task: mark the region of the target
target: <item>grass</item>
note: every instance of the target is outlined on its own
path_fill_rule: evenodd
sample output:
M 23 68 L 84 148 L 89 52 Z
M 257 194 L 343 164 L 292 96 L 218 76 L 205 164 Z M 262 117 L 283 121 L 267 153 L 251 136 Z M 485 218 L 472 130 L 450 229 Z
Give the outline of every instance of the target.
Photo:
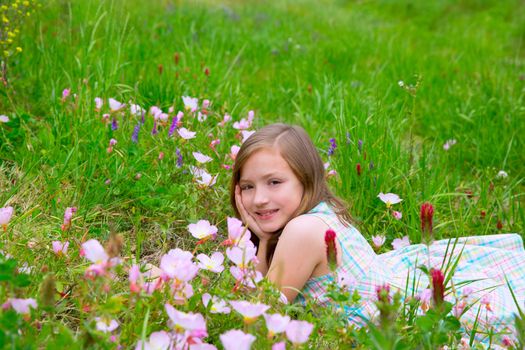
M 192 246 L 186 224 L 204 218 L 224 226 L 225 215 L 233 215 L 228 200 L 228 172 L 215 163 L 208 170 L 219 174 L 217 186 L 207 191 L 197 190 L 187 169 L 193 149 L 209 153 L 209 132 L 221 137 L 220 161 L 236 141 L 233 130 L 223 131 L 214 124 L 193 123 L 199 136 L 190 145 L 164 137 L 151 137 L 152 119 L 142 127 L 138 145 L 131 142 L 131 134 L 137 121 L 130 116 L 122 119 L 116 132 L 105 126 L 94 109 L 94 97 L 137 103 L 141 106 L 182 109 L 182 94 L 212 101 L 212 118 L 220 120 L 226 111 L 237 121 L 255 109 L 255 127 L 278 121 L 303 125 L 339 176 L 331 180 L 334 191 L 351 205 L 351 212 L 364 235 L 386 234 L 388 246 L 393 238 L 408 235 L 412 242 L 420 242 L 419 206 L 427 200 L 436 206 L 435 238 L 524 231 L 525 122 L 524 95 L 525 80 L 524 57 L 525 19 L 521 15 L 525 7 L 520 1 L 332 1 L 228 2 L 206 1 L 53 1 L 45 2 L 24 25 L 19 42 L 24 51 L 9 61 L 9 86 L 0 91 L 0 113 L 10 116 L 10 123 L 0 124 L 0 205 L 14 205 L 16 214 L 10 227 L 14 238 L 5 248 L 17 252 L 19 262 L 29 262 L 38 270 L 53 264 L 48 244 L 55 239 L 80 241 L 87 238 L 107 239 L 112 232 L 125 235 L 125 254 L 153 262 L 170 248 Z M 404 214 L 400 222 L 385 219 L 383 204 L 376 197 L 379 192 L 396 192 L 405 200 L 396 208 Z M 72 231 L 64 235 L 59 229 L 66 206 L 79 207 Z M 186 167 L 176 168 L 176 148 L 182 149 Z M 327 155 L 331 136 L 339 143 L 333 158 Z M 61 102 L 61 93 L 67 87 L 78 97 Z M 73 278 L 62 266 L 56 266 L 58 279 Z M 119 141 L 112 154 L 105 152 L 111 137 Z M 444 152 L 443 143 L 454 138 L 458 143 Z M 42 273 L 28 289 L 35 293 Z M 506 179 L 497 178 L 499 169 L 510 174 Z M 27 248 L 30 241 L 38 242 L 36 248 Z M 355 169 L 358 163 L 363 167 L 360 176 Z M 159 151 L 165 153 L 165 159 L 158 161 Z

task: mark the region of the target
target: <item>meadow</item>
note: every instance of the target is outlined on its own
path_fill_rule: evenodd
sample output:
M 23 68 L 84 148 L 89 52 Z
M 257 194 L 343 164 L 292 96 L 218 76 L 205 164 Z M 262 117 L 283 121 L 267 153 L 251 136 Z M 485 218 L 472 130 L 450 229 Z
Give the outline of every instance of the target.
M 332 190 L 348 203 L 355 225 L 372 244 L 374 236 L 386 239 L 375 247 L 378 254 L 391 250 L 393 240 L 407 237 L 411 243 L 422 243 L 421 205 L 433 205 L 433 239 L 525 232 L 525 16 L 525 5 L 521 1 L 465 0 L 410 1 L 406 0 L 349 1 L 340 0 L 226 1 L 51 0 L 43 2 L 8 0 L 1 5 L 0 160 L 0 208 L 13 207 L 13 215 L 2 223 L 0 253 L 0 344 L 2 348 L 88 348 L 101 349 L 128 348 L 161 348 L 167 338 L 176 349 L 209 349 L 201 341 L 226 349 L 248 349 L 251 335 L 252 349 L 266 349 L 275 344 L 296 348 L 419 349 L 454 348 L 524 347 L 525 319 L 515 321 L 522 338 L 506 342 L 486 330 L 466 331 L 444 311 L 417 312 L 420 302 L 394 300 L 382 309 L 391 321 L 358 329 L 347 325 L 337 306 L 323 309 L 311 301 L 305 306 L 281 303 L 278 292 L 264 280 L 254 284 L 254 275 L 242 281 L 230 270 L 240 265 L 235 253 L 239 231 L 229 199 L 229 182 L 236 149 L 252 131 L 272 122 L 299 124 L 307 130 L 327 164 Z M 260 315 L 252 319 L 227 302 L 243 300 L 270 306 L 268 313 L 285 315 L 307 323 L 289 323 L 309 332 L 279 330 L 268 336 L 268 322 Z M 334 304 L 360 303 L 349 287 L 334 285 Z M 196 255 L 220 251 L 225 265 L 219 273 L 203 262 Z M 233 329 L 242 330 L 246 343 L 230 345 L 221 336 Z M 166 276 L 162 285 L 151 279 L 151 265 L 159 266 L 164 259 Z M 189 226 L 205 219 L 218 233 L 192 233 Z M 389 209 L 377 194 L 396 193 L 404 200 Z M 201 300 L 206 292 L 217 298 L 212 305 Z M 35 299 L 18 308 L 12 300 Z M 196 258 L 188 260 L 181 251 L 192 252 Z M 195 273 L 179 275 L 179 267 Z M 230 247 L 220 244 L 230 238 Z

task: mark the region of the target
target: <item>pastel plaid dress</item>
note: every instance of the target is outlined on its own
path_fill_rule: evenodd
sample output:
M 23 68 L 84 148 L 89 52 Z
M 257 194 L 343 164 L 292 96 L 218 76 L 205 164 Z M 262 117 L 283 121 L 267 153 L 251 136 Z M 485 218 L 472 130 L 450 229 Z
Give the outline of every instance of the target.
M 378 314 L 374 303 L 377 299 L 376 288 L 385 284 L 389 284 L 393 292 L 400 291 L 404 297 L 418 297 L 423 290 L 429 287 L 429 281 L 426 274 L 417 267 L 422 265 L 443 269 L 449 259 L 459 259 L 455 272 L 447 287 L 454 286 L 448 292 L 445 299 L 457 305 L 453 310 L 460 320 L 465 330 L 470 330 L 478 316 L 478 332 L 489 331 L 512 334 L 514 316 L 518 311 L 508 286 L 513 290 L 521 309 L 525 307 L 525 254 L 522 238 L 516 234 L 506 234 L 466 237 L 436 241 L 429 246 L 422 244 L 414 244 L 401 249 L 378 255 L 355 227 L 343 225 L 333 211 L 325 202 L 321 202 L 307 214 L 317 216 L 336 232 L 342 252 L 342 260 L 336 271 L 338 275 L 349 274 L 354 281 L 350 288 L 358 291 L 362 299 L 360 305 L 346 308 L 349 322 L 362 326 L 366 320 L 373 320 Z M 326 304 L 330 301 L 326 296 L 327 286 L 334 278 L 332 274 L 308 279 L 296 300 L 304 304 L 309 297 L 321 304 Z

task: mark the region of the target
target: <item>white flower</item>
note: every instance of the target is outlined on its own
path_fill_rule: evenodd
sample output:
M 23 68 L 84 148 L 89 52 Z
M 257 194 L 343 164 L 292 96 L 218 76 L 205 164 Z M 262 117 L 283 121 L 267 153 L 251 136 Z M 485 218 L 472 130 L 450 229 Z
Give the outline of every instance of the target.
M 212 159 L 212 158 L 203 154 L 199 152 L 192 152 L 192 153 L 194 157 L 197 161 L 197 162 L 202 163 L 206 163 L 211 161 Z
M 142 107 L 136 104 L 130 104 L 130 113 L 136 116 L 141 116 L 145 111 Z
M 105 332 L 111 332 L 116 329 L 119 325 L 117 321 L 113 319 L 104 318 L 98 317 L 95 318 L 96 324 L 96 328 L 100 331 L 107 333 Z
M 95 106 L 97 110 L 101 109 L 102 105 L 103 107 L 103 102 L 102 98 L 98 97 L 95 97 L 94 102 L 95 100 Z
M 111 112 L 115 112 L 125 107 L 125 104 L 122 103 L 112 98 L 109 98 L 108 100 Z
M 394 250 L 398 250 L 408 246 L 410 245 L 410 242 L 408 236 L 404 236 L 404 237 L 400 239 L 398 238 L 394 239 L 392 243 L 392 246 Z
M 500 170 L 497 175 L 497 178 L 506 178 L 508 177 L 508 173 L 503 170 Z
M 191 139 L 195 137 L 196 133 L 197 132 L 194 132 L 190 131 L 185 128 L 180 128 L 178 129 L 177 130 L 178 134 L 183 138 L 187 140 L 187 139 Z
M 5 115 L 0 115 L 0 122 L 5 123 L 9 122 L 9 117 Z
M 190 110 L 191 112 L 195 112 L 198 108 L 198 99 L 187 96 L 182 96 L 182 98 L 185 108 Z
M 385 237 L 383 236 L 377 235 L 372 237 L 372 241 L 375 248 L 378 249 L 383 245 L 385 241 Z
M 402 201 L 402 200 L 398 195 L 393 193 L 389 193 L 385 194 L 381 192 L 377 197 L 386 204 L 386 205 L 388 209 L 391 205 L 396 204 Z
M 448 140 L 447 140 L 443 146 L 443 149 L 446 151 L 448 151 L 450 148 L 451 147 L 457 143 L 458 142 L 454 139 L 450 139 Z

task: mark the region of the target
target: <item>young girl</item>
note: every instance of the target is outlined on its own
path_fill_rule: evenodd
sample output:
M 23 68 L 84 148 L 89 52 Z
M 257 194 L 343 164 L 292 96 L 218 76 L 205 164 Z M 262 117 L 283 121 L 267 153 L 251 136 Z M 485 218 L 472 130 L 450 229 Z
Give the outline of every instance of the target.
M 324 238 L 327 228 L 336 231 L 337 263 L 336 273 L 352 281 L 351 289 L 357 289 L 362 298 L 361 306 L 346 309 L 350 321 L 359 324 L 374 317 L 377 312 L 374 304 L 378 286 L 389 285 L 392 293 L 400 291 L 406 296 L 419 296 L 429 285 L 428 276 L 418 269 L 419 264 L 441 269 L 444 258 L 461 259 L 449 284 L 455 286 L 455 295 L 449 294 L 446 299 L 457 305 L 454 311 L 466 327 L 472 327 L 480 306 L 478 323 L 496 331 L 507 331 L 512 329 L 513 316 L 518 312 L 506 282 L 507 278 L 521 308 L 525 300 L 525 254 L 521 237 L 514 234 L 459 238 L 453 250 L 454 240 L 437 241 L 430 246 L 418 244 L 377 256 L 367 240 L 350 224 L 350 217 L 342 201 L 333 195 L 327 185 L 323 163 L 310 138 L 301 127 L 282 124 L 273 124 L 260 129 L 246 140 L 238 152 L 234 167 L 229 197 L 236 213 L 250 229 L 254 243 L 257 247 L 258 270 L 278 286 L 289 301 L 305 302 L 305 298 L 313 298 L 321 304 L 330 302 L 326 296 L 327 285 L 334 278 L 329 269 Z

